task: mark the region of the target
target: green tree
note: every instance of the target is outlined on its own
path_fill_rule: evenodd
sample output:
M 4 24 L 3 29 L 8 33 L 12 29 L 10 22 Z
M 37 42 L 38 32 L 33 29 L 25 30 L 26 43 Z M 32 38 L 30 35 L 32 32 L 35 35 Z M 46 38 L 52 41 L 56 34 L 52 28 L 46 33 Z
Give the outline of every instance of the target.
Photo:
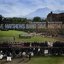
M 4 16 L 0 15 L 0 24 L 3 24 L 3 30 L 5 27 L 5 23 L 3 21 L 3 17 Z
M 34 17 L 33 20 L 33 22 L 36 22 L 36 34 L 37 33 L 39 29 L 38 28 L 38 23 L 37 22 L 41 22 L 41 18 L 39 17 Z
M 29 23 L 25 17 L 22 22 L 24 25 L 25 23 L 25 30 L 26 28 L 26 24 L 28 24 Z
M 39 17 L 34 17 L 33 20 L 35 22 L 41 22 L 41 18 Z
M 0 16 L 0 25 L 2 22 L 2 18 L 3 18 L 1 14 Z

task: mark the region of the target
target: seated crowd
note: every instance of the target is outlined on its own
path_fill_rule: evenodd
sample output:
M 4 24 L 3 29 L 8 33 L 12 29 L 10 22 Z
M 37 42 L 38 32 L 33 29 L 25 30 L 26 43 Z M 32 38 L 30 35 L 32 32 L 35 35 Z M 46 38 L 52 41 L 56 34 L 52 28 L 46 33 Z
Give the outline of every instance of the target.
M 64 42 L 61 42 L 57 41 L 51 44 L 53 45 L 51 46 L 50 42 L 39 42 L 41 43 L 35 42 L 31 42 L 33 43 L 27 42 L 19 44 L 15 44 L 14 46 L 14 44 L 10 44 L 6 42 L 0 44 L 0 56 L 4 55 L 9 56 L 16 57 L 17 56 L 21 56 L 22 58 L 23 54 L 27 56 L 27 54 L 28 56 L 30 52 L 31 56 L 42 55 L 63 55 L 64 53 Z M 2 58 L 2 57 L 1 56 L 1 58 Z

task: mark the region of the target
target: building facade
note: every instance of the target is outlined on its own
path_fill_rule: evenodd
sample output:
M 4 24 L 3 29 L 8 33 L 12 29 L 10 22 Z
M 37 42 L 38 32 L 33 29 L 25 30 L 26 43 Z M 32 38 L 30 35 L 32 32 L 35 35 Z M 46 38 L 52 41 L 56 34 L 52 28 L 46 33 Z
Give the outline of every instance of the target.
M 64 13 L 58 13 L 60 14 L 52 13 L 52 12 L 47 15 L 48 28 L 55 28 L 53 29 L 58 28 L 64 28 Z

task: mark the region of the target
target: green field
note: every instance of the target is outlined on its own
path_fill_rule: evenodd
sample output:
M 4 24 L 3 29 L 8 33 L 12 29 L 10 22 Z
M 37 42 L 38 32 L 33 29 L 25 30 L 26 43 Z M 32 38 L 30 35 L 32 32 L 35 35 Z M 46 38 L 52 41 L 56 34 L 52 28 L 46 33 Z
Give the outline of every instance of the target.
M 40 42 L 44 41 L 42 42 L 46 41 L 50 41 L 52 42 L 55 41 L 59 41 L 57 40 L 62 41 L 64 41 L 64 39 L 62 38 L 52 38 L 40 36 L 34 36 L 30 38 L 26 39 L 27 38 L 19 38 L 19 34 L 22 34 L 20 35 L 27 33 L 22 31 L 8 30 L 10 31 L 0 31 L 0 41 L 14 41 L 13 37 L 14 38 L 15 36 L 15 41 L 18 42 L 24 41 L 25 42 L 31 42 L 36 41 Z
M 64 59 L 63 61 L 64 58 L 62 57 L 38 57 L 40 58 L 35 57 L 37 58 L 32 58 L 32 60 L 27 64 L 64 64 Z
M 41 56 L 43 57 L 35 57 L 31 58 L 31 60 L 29 62 L 27 57 L 23 62 L 22 59 L 23 58 L 12 59 L 12 61 L 10 62 L 6 62 L 6 58 L 5 60 L 0 60 L 0 64 L 64 64 L 64 57 L 45 57 Z

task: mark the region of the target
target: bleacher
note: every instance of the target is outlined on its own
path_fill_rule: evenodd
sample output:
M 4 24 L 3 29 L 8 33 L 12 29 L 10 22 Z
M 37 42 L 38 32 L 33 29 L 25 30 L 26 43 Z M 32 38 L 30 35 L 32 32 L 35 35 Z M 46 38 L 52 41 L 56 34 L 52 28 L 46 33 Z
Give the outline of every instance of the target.
M 64 42 L 61 42 L 57 41 L 53 43 L 53 46 L 49 45 L 48 46 L 48 42 L 40 42 L 42 43 L 35 42 L 29 43 L 31 42 L 27 42 L 23 43 L 25 42 L 18 44 L 20 43 L 10 44 L 6 42 L 0 44 L 0 51 L 3 51 L 3 55 L 4 54 L 8 52 L 12 54 L 13 54 L 14 51 L 17 55 L 18 54 L 21 52 L 27 52 L 25 53 L 33 52 L 35 56 L 36 55 L 45 55 L 46 51 L 48 52 L 47 55 L 63 55 L 64 53 Z

